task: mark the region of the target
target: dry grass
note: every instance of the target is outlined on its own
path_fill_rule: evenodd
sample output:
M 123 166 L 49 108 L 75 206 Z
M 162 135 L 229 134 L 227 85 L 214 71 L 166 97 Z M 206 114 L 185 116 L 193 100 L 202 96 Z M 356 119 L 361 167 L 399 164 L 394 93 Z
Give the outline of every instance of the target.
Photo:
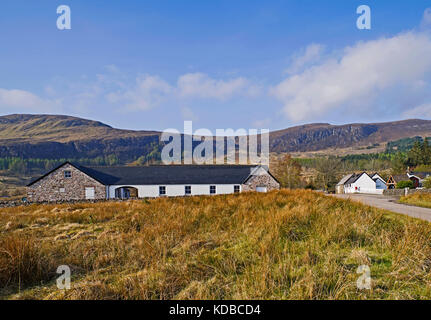
M 431 227 L 428 223 L 374 209 L 354 202 L 342 200 L 307 191 L 282 191 L 266 194 L 244 194 L 210 197 L 198 197 L 90 204 L 60 205 L 41 205 L 0 209 L 0 298 L 13 299 L 345 299 L 431 299 Z M 371 266 L 372 290 L 359 291 L 356 287 L 356 268 L 364 263 Z M 65 291 L 56 288 L 56 268 L 64 263 L 72 268 L 72 289 Z
M 400 198 L 399 202 L 416 206 L 428 208 L 431 208 L 431 194 L 411 194 L 413 195 L 404 196 Z

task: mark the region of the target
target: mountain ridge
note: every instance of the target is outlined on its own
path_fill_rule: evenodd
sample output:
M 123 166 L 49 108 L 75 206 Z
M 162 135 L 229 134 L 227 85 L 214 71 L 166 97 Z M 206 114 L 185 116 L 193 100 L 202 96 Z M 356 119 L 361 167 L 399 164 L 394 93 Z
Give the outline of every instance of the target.
M 140 157 L 161 149 L 162 145 L 160 139 L 161 131 L 130 130 L 114 128 L 102 122 L 64 115 L 46 115 L 12 114 L 0 117 L 0 157 L 44 158 L 48 159 L 71 158 L 89 158 L 114 154 L 122 161 L 133 161 Z M 355 148 L 385 143 L 403 138 L 418 136 L 431 136 L 431 120 L 410 119 L 397 121 L 373 123 L 356 123 L 340 125 L 335 125 L 323 123 L 312 123 L 274 131 L 270 133 L 270 151 L 279 153 L 286 152 L 306 152 L 330 149 Z

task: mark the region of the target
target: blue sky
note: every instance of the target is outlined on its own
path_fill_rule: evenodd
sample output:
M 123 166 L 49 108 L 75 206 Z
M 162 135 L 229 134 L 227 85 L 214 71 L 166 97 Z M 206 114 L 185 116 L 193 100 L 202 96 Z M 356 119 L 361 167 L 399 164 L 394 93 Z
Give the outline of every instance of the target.
M 183 120 L 192 120 L 195 128 L 268 128 L 272 130 L 312 122 L 348 123 L 353 122 L 376 122 L 409 118 L 431 119 L 431 11 L 426 11 L 431 5 L 430 1 L 361 1 L 345 0 L 318 1 L 314 0 L 276 1 L 156 0 L 126 1 L 38 1 L 2 0 L 0 4 L 0 113 L 38 113 L 65 114 L 99 120 L 116 127 L 142 130 L 175 128 L 182 130 Z M 63 4 L 70 6 L 72 13 L 72 29 L 60 31 L 56 28 L 57 6 Z M 356 8 L 363 4 L 371 6 L 372 30 L 356 29 Z

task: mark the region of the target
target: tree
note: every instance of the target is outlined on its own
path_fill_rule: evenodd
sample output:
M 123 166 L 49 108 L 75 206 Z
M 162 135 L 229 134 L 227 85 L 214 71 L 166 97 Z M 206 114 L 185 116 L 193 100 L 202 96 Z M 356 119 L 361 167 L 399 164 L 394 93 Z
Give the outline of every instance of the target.
M 418 141 L 416 141 L 412 149 L 408 152 L 407 165 L 410 166 L 414 167 L 420 165 L 426 165 L 431 164 L 431 147 L 429 144 L 429 140 L 428 138 L 423 141 L 424 142 Z
M 275 176 L 280 183 L 281 187 L 288 188 L 297 188 L 302 186 L 302 182 L 301 177 L 302 168 L 300 164 L 293 159 L 290 155 L 286 154 L 281 159 L 276 162 L 271 171 Z
M 429 138 L 426 138 L 424 141 L 423 146 L 422 163 L 424 165 L 430 165 L 431 163 L 431 147 L 429 143 Z
M 25 174 L 27 171 L 27 163 L 25 160 L 18 158 L 14 158 L 9 165 L 9 171 L 13 173 L 20 174 Z
M 407 168 L 406 164 L 407 158 L 404 153 L 398 152 L 394 157 L 392 161 L 392 168 L 391 172 L 393 176 L 394 175 L 405 173 Z
M 396 186 L 397 189 L 403 189 L 408 188 L 412 189 L 414 186 L 413 182 L 410 180 L 406 180 L 408 181 L 399 181 Z
M 422 144 L 420 141 L 416 141 L 413 147 L 408 153 L 407 165 L 412 167 L 422 164 L 422 148 Z
M 322 183 L 322 187 L 327 190 L 334 188 L 337 182 L 337 173 L 341 166 L 341 159 L 334 157 L 328 157 L 324 158 L 317 159 L 316 165 L 316 169 L 319 173 L 318 180 Z

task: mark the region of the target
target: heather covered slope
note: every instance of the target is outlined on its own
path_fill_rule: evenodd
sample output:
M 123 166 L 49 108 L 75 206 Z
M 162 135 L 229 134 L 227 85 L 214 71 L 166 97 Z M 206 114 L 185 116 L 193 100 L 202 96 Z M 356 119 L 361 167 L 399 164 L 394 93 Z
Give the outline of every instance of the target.
M 224 196 L 145 200 L 88 204 L 60 205 L 35 205 L 0 210 L 0 297 L 9 299 L 259 299 L 431 299 L 431 227 L 428 223 L 374 209 L 354 202 L 341 200 L 309 191 L 280 191 L 267 194 L 248 193 Z M 65 264 L 72 267 L 72 289 L 66 292 L 57 289 L 55 283 L 57 266 Z M 355 285 L 359 276 L 356 272 L 359 265 L 370 265 L 373 290 L 359 291 Z

